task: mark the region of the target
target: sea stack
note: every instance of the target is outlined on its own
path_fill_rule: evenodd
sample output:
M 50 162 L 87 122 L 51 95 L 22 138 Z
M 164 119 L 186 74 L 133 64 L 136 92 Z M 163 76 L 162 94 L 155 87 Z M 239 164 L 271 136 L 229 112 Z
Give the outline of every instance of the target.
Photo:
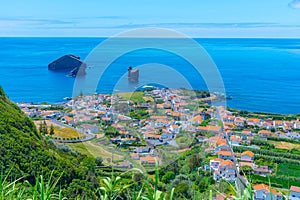
M 66 70 L 70 70 L 69 75 L 70 76 L 74 76 L 78 75 L 81 76 L 86 74 L 85 70 L 86 68 L 86 63 L 80 60 L 80 57 L 75 55 L 65 55 L 52 62 L 48 65 L 48 69 L 51 70 L 62 71 Z
M 139 78 L 139 69 L 133 69 L 131 65 L 128 69 L 128 81 L 132 83 L 137 83 Z

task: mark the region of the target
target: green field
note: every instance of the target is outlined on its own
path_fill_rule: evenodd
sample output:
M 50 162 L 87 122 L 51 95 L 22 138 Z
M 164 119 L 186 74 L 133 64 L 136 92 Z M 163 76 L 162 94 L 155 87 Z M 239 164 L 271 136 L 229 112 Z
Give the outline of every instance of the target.
M 289 189 L 291 185 L 298 186 L 300 186 L 300 182 L 297 178 L 297 180 L 291 180 L 287 177 L 273 177 L 275 176 L 265 177 L 257 175 L 251 175 L 250 177 L 252 181 L 253 184 L 259 183 L 263 183 L 269 185 L 270 182 L 273 188 L 274 187 Z
M 279 176 L 298 177 L 300 177 L 300 166 L 289 164 L 278 164 L 277 172 L 276 175 Z
M 131 100 L 132 101 L 142 103 L 140 102 L 145 102 L 144 98 L 143 98 L 144 96 L 144 92 L 123 92 L 121 93 L 117 93 L 119 96 L 127 100 Z

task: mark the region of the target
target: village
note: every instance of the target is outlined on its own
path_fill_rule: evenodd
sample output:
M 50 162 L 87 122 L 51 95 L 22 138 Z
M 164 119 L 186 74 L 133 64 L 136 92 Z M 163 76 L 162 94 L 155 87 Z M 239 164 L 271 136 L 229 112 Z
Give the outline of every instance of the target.
M 200 169 L 210 172 L 216 182 L 223 180 L 233 183 L 240 187 L 244 184 L 249 184 L 247 178 L 251 177 L 253 185 L 255 199 L 284 199 L 286 192 L 290 195 L 289 199 L 300 199 L 300 193 L 300 139 L 300 120 L 295 116 L 290 116 L 261 113 L 244 112 L 222 106 L 210 106 L 211 94 L 205 91 L 196 91 L 181 89 L 154 88 L 132 93 L 118 93 L 110 95 L 101 94 L 86 96 L 79 96 L 59 105 L 23 103 L 18 103 L 19 107 L 30 117 L 40 122 L 46 120 L 52 124 L 77 131 L 78 135 L 65 137 L 56 134 L 47 136 L 55 142 L 69 144 L 96 140 L 101 137 L 104 144 L 127 154 L 122 161 L 115 166 L 127 169 L 136 166 L 141 166 L 149 170 L 157 165 L 165 165 L 179 153 L 190 149 L 195 145 L 202 145 L 210 156 L 210 161 Z M 269 186 L 268 181 L 274 182 L 274 186 Z M 289 174 L 284 177 L 285 172 Z

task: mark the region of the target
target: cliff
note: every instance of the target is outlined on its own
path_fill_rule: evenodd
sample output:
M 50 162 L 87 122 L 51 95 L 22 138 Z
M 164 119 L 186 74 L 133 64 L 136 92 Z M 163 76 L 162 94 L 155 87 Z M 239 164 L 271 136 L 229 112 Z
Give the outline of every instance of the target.
M 81 75 L 85 75 L 86 63 L 82 61 L 81 61 L 79 56 L 71 55 L 65 55 L 52 62 L 48 65 L 48 69 L 51 70 L 59 70 L 61 71 L 66 70 L 70 70 L 70 71 L 69 75 L 72 76 Z

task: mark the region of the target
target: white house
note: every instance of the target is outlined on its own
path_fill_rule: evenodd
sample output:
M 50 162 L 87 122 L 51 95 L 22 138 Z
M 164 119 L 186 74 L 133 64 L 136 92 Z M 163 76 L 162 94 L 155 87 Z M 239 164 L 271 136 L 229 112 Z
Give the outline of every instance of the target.
M 221 162 L 219 166 L 219 170 L 221 177 L 227 181 L 232 182 L 234 182 L 237 176 L 236 172 L 236 168 L 233 162 L 229 160 L 224 160 L 226 161 Z
M 283 195 L 275 190 L 276 189 L 272 189 L 270 192 L 270 187 L 267 185 L 263 184 L 253 185 L 254 191 L 254 199 L 259 200 L 279 200 L 283 199 Z
M 213 176 L 215 181 L 219 181 L 221 178 L 226 180 L 227 181 L 231 182 L 235 181 L 237 176 L 236 169 L 236 168 L 233 162 L 229 160 L 225 160 L 217 158 L 216 159 L 210 160 L 210 168 L 213 172 Z
M 173 133 L 178 134 L 180 130 L 180 126 L 179 126 L 175 124 L 174 124 L 170 126 L 169 130 Z
M 223 159 L 216 158 L 212 160 L 210 160 L 210 169 L 213 170 L 218 170 L 220 163 L 224 161 Z

